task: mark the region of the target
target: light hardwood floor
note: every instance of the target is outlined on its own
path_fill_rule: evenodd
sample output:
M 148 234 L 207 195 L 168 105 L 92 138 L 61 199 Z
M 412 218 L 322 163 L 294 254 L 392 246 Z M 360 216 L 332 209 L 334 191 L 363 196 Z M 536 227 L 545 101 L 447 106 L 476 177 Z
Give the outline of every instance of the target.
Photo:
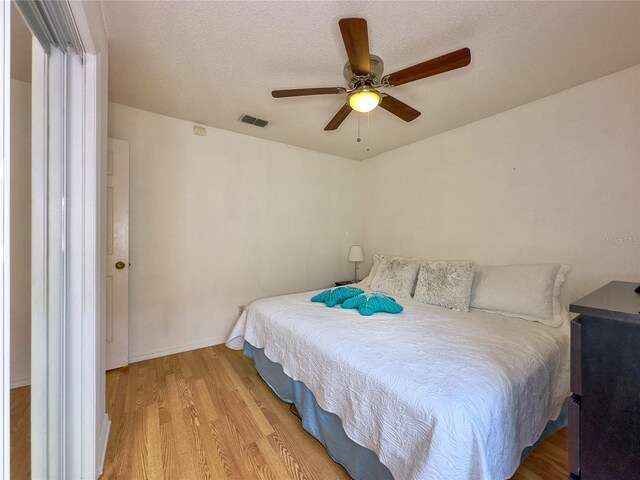
M 221 346 L 207 348 L 132 364 L 126 369 L 111 371 L 107 374 L 107 406 L 112 425 L 103 479 L 234 479 L 313 480 L 349 479 L 347 472 L 330 459 L 323 446 L 302 428 L 299 421 L 259 377 L 250 361 L 240 353 Z M 548 439 L 528 457 L 515 474 L 513 480 L 563 480 L 567 478 L 566 428 Z M 28 478 L 28 420 L 28 387 L 12 395 L 12 411 L 23 420 L 12 425 L 12 479 Z
M 11 390 L 10 406 L 10 417 L 11 425 L 10 429 L 11 479 L 30 479 L 30 387 L 26 387 L 16 388 Z

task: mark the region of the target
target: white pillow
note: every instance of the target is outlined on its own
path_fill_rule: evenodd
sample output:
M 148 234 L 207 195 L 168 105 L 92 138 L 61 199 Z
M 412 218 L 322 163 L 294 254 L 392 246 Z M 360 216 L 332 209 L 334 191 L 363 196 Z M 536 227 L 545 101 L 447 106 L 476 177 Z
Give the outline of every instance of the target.
M 551 327 L 558 327 L 563 324 L 565 315 L 559 299 L 561 288 L 571 267 L 567 265 L 549 264 L 532 265 L 477 266 L 473 283 L 470 308 L 539 322 Z
M 413 258 L 383 256 L 371 282 L 371 290 L 402 298 L 410 297 L 413 291 L 420 266 L 419 259 Z
M 380 255 L 373 255 L 373 264 L 369 273 L 367 277 L 361 281 L 362 285 L 368 288 L 371 288 L 371 283 L 376 274 L 379 269 L 379 266 L 382 260 L 386 256 Z
M 462 312 L 468 312 L 474 275 L 474 263 L 469 261 L 446 261 L 430 262 L 426 261 L 421 264 L 418 276 L 414 296 L 415 300 L 429 304 L 443 307 Z

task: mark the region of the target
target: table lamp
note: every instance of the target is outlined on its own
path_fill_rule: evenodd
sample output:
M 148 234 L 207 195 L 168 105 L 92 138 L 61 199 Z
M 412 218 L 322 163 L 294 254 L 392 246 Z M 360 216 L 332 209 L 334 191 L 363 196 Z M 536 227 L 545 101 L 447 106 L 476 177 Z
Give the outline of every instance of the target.
M 348 259 L 350 262 L 354 262 L 355 266 L 354 279 L 354 283 L 358 282 L 357 274 L 358 270 L 358 263 L 363 261 L 364 259 L 363 251 L 362 246 L 358 245 L 353 245 L 350 249 Z

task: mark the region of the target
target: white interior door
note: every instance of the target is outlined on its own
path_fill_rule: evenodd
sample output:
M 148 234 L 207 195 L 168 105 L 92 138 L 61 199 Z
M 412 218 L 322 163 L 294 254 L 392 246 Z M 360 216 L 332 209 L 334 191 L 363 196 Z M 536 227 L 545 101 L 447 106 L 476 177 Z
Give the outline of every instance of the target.
M 106 370 L 122 367 L 128 364 L 128 359 L 129 261 L 129 142 L 122 140 L 110 139 L 108 141 L 107 186 L 107 199 L 106 286 L 107 290 L 106 295 L 107 324 L 106 329 Z

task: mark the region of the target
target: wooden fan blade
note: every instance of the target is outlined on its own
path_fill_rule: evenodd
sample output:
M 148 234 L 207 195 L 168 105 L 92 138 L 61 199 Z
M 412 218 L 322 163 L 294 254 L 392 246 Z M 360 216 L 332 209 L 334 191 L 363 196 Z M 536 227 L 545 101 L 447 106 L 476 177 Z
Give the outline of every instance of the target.
M 342 107 L 331 120 L 324 129 L 326 131 L 336 130 L 347 117 L 351 113 L 352 109 L 348 103 L 342 106 Z
M 326 88 L 314 88 L 298 89 L 276 90 L 272 91 L 272 96 L 275 98 L 292 97 L 299 96 L 316 95 L 333 94 L 337 94 L 344 93 L 344 88 L 336 87 L 328 87 Z
M 382 100 L 379 106 L 402 119 L 407 122 L 410 122 L 422 114 L 408 105 L 389 95 L 385 95 Z
M 353 75 L 368 75 L 370 72 L 370 59 L 367 24 L 366 20 L 361 18 L 346 18 L 339 20 L 339 25 Z
M 386 77 L 390 85 L 396 86 L 463 67 L 469 65 L 471 58 L 470 49 L 464 48 L 401 70 L 391 74 Z

